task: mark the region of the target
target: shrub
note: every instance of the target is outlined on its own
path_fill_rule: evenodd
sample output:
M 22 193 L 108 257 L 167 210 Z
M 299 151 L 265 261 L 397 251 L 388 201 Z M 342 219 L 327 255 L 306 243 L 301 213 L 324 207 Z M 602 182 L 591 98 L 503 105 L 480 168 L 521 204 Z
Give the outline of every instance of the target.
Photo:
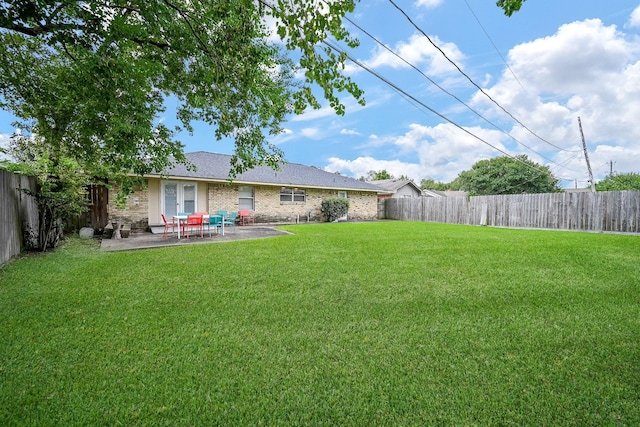
M 345 198 L 330 198 L 322 201 L 321 206 L 321 210 L 326 217 L 327 221 L 331 222 L 336 221 L 347 214 L 349 206 L 349 201 Z

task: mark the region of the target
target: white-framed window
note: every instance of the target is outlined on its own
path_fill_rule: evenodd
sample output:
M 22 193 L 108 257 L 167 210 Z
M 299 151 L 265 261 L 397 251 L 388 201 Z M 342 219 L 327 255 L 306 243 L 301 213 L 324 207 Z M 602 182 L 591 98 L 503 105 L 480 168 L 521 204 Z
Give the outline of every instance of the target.
M 253 211 L 255 206 L 254 199 L 255 201 L 254 191 L 254 187 L 250 186 L 239 186 L 238 192 L 239 194 L 239 210 L 249 210 Z
M 181 212 L 191 213 L 196 211 L 197 203 L 197 183 L 193 182 L 179 181 L 162 181 L 161 186 L 161 211 L 168 219 Z
M 345 191 L 338 191 L 338 198 L 348 198 L 347 192 Z
M 288 188 L 282 187 L 280 194 L 280 203 L 292 203 L 294 202 L 299 203 L 306 203 L 306 191 L 296 188 Z

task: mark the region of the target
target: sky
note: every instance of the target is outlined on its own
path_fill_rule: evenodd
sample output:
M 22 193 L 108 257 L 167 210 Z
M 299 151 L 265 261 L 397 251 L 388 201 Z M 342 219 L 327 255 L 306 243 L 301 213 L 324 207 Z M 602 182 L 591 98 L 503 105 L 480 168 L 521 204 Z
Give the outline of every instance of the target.
M 347 113 L 340 117 L 327 105 L 290 118 L 284 125 L 286 131 L 269 141 L 285 152 L 285 161 L 310 165 L 356 178 L 384 169 L 395 177 L 407 176 L 419 184 L 423 178 L 448 183 L 479 160 L 525 154 L 533 161 L 548 166 L 565 188 L 588 188 L 589 175 L 582 144 L 583 134 L 595 182 L 612 173 L 640 172 L 640 0 L 529 0 L 510 18 L 490 0 L 361 0 L 344 25 L 361 41 L 357 49 L 342 47 L 359 63 L 349 62 L 345 72 L 365 91 L 366 107 L 359 106 L 348 94 L 343 97 Z M 197 123 L 193 135 L 179 134 L 187 152 L 204 151 L 232 154 L 234 145 L 232 140 L 216 141 L 212 128 Z M 0 145 L 13 131 L 10 114 L 0 111 Z M 170 124 L 173 117 L 160 118 Z

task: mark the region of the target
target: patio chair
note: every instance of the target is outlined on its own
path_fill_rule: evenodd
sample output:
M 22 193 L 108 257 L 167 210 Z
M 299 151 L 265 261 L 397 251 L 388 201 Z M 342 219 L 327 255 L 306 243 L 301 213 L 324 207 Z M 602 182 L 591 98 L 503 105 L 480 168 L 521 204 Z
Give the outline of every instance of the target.
M 170 229 L 172 233 L 175 232 L 177 227 L 179 227 L 179 224 L 173 219 L 170 221 L 167 220 L 164 214 L 161 214 L 162 219 L 164 223 L 164 230 L 163 237 L 165 240 Z
M 237 217 L 237 212 L 232 212 L 227 216 L 223 217 L 224 219 L 224 226 L 226 227 L 230 225 L 235 233 L 235 225 Z
M 219 233 L 219 229 L 222 225 L 223 217 L 216 215 L 211 215 L 209 218 L 209 224 L 208 222 L 209 232 L 209 237 L 212 237 L 211 233 L 211 229 L 215 227 L 216 233 Z
M 221 217 L 226 218 L 228 215 L 228 211 L 226 210 L 219 210 L 218 209 L 217 214 L 223 216 Z
M 194 215 L 188 215 L 186 223 L 187 233 L 185 233 L 187 238 L 191 237 L 190 236 L 191 229 L 200 229 L 200 237 L 203 238 L 203 215 L 198 215 L 192 214 Z
M 240 225 L 243 225 L 254 224 L 254 218 L 252 214 L 249 210 L 241 210 L 240 209 L 239 214 L 240 222 L 239 220 Z
M 180 219 L 179 221 L 182 235 L 186 235 L 186 219 Z M 177 215 L 181 217 L 187 217 L 188 215 L 192 215 L 192 212 L 179 212 Z

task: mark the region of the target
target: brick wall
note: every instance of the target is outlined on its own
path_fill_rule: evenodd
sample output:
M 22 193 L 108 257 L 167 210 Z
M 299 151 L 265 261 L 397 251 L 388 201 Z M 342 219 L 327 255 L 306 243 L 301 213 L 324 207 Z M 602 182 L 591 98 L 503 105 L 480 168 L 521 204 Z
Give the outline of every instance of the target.
M 119 220 L 124 225 L 131 225 L 131 232 L 136 232 L 145 231 L 149 224 L 149 196 L 148 181 L 145 180 L 145 187 L 136 187 L 133 194 L 128 197 L 124 208 L 116 206 L 116 195 L 120 189 L 117 185 L 113 185 L 109 192 L 108 215 L 110 223 Z
M 280 187 L 254 186 L 254 210 L 256 222 L 292 222 L 301 221 L 306 223 L 307 219 L 313 221 L 324 221 L 320 210 L 322 200 L 328 198 L 334 198 L 338 196 L 338 192 L 334 190 L 306 189 L 306 202 L 280 202 Z M 209 184 L 208 199 L 209 212 L 214 212 L 221 209 L 236 212 L 239 208 L 239 197 L 238 186 L 225 184 Z M 354 220 L 373 220 L 377 218 L 377 197 L 375 193 L 347 191 L 350 204 L 348 218 Z
M 306 189 L 306 202 L 280 202 L 280 187 L 264 186 L 254 186 L 254 213 L 256 222 L 292 222 L 321 221 L 325 220 L 320 210 L 322 200 L 328 198 L 334 198 L 338 196 L 338 190 Z M 115 205 L 115 196 L 120 189 L 114 185 L 109 191 L 109 200 L 108 209 L 109 223 L 120 220 L 123 224 L 130 225 L 132 232 L 145 231 L 150 224 L 149 220 L 150 212 L 159 210 L 160 206 L 150 206 L 150 193 L 148 179 L 143 187 L 136 188 L 133 194 L 128 197 L 124 209 Z M 206 206 L 199 202 L 199 207 L 210 212 L 215 212 L 219 210 L 239 211 L 239 196 L 238 185 L 230 185 L 226 183 L 214 183 L 198 182 L 198 186 L 206 188 L 207 197 Z M 348 215 L 348 220 L 376 220 L 378 215 L 377 197 L 375 193 L 352 191 L 346 191 L 350 204 Z M 156 195 L 152 198 L 154 204 L 159 204 L 160 195 Z M 154 219 L 150 225 L 155 225 L 158 221 Z

